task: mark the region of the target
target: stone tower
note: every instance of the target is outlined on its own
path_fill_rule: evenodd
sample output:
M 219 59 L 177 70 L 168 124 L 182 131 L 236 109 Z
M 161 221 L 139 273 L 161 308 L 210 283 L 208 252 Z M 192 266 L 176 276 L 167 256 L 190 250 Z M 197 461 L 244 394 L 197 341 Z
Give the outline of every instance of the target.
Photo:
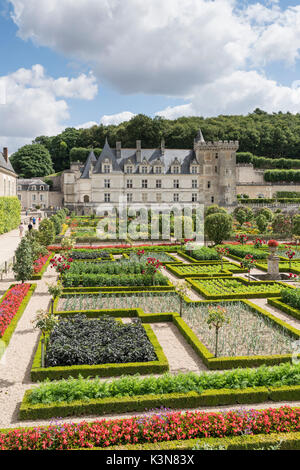
M 200 129 L 194 143 L 194 149 L 197 160 L 200 166 L 200 185 L 202 179 L 203 191 L 203 202 L 207 205 L 214 203 L 221 205 L 231 205 L 236 204 L 236 155 L 239 145 L 238 141 L 229 141 L 205 142 L 204 138 Z

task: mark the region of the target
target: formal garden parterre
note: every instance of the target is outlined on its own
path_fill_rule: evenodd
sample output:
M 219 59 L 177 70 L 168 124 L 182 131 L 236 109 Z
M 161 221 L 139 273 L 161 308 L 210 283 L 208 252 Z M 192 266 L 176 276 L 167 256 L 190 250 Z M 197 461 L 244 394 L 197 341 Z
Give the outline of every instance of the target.
M 26 299 L 35 286 L 27 288 L 24 282 L 36 275 L 42 276 L 51 264 L 58 271 L 57 286 L 48 288 L 53 300 L 43 315 L 44 325 L 34 323 L 41 332 L 40 340 L 33 350 L 33 360 L 30 365 L 32 382 L 41 382 L 26 391 L 18 413 L 20 421 L 50 420 L 58 416 L 66 420 L 62 425 L 35 429 L 35 435 L 30 429 L 4 430 L 0 433 L 0 448 L 43 448 L 47 449 L 110 448 L 153 448 L 159 443 L 161 449 L 189 449 L 209 445 L 230 448 L 250 448 L 281 445 L 279 437 L 283 435 L 286 448 L 297 448 L 299 441 L 299 412 L 297 408 L 257 410 L 226 414 L 195 412 L 195 408 L 291 402 L 300 400 L 299 366 L 297 361 L 300 351 L 293 349 L 300 338 L 300 330 L 290 324 L 288 318 L 300 319 L 299 289 L 284 282 L 264 281 L 250 281 L 245 277 L 249 269 L 242 263 L 246 256 L 252 256 L 258 269 L 265 272 L 269 253 L 268 245 L 261 243 L 250 245 L 243 242 L 192 249 L 189 243 L 146 245 L 77 246 L 66 234 L 66 219 L 62 216 L 52 222 L 54 231 L 47 222 L 38 237 L 35 233 L 20 253 L 31 269 L 30 277 L 26 277 L 25 269 L 17 266 L 15 271 L 21 297 Z M 176 372 L 170 369 L 168 354 L 153 331 L 159 325 L 171 328 L 185 348 L 191 348 L 204 366 L 202 372 Z M 68 420 L 73 417 L 142 412 L 162 407 L 175 410 L 191 409 L 191 412 L 172 411 L 156 414 L 147 412 L 142 419 L 134 416 L 126 420 L 111 420 L 73 425 Z M 292 258 L 287 257 L 287 245 L 278 246 L 281 272 L 297 273 L 298 248 Z M 98 220 L 81 218 L 72 224 L 77 233 L 94 232 Z M 16 315 L 10 319 L 12 324 L 25 307 L 15 301 Z M 287 314 L 287 322 L 276 316 L 276 310 Z M 97 429 L 99 439 L 90 438 L 91 429 Z M 258 298 L 265 299 L 265 309 L 255 303 Z M 53 245 L 56 237 L 61 236 L 61 247 Z M 235 429 L 230 420 L 240 423 Z M 47 253 L 36 245 L 47 247 Z

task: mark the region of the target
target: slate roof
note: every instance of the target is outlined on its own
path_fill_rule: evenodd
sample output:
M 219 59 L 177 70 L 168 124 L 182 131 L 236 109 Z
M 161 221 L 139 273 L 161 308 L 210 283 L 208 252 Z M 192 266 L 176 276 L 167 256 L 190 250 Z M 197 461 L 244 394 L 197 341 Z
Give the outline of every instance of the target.
M 174 161 L 178 161 L 181 166 L 181 173 L 186 174 L 190 174 L 190 165 L 195 158 L 195 153 L 193 150 L 181 149 L 165 149 L 163 153 L 162 153 L 161 149 L 141 149 L 141 163 L 145 160 L 151 165 L 159 161 L 163 164 L 165 174 L 170 173 L 170 168 Z M 95 165 L 93 173 L 101 173 L 102 164 L 106 158 L 112 165 L 112 172 L 124 172 L 125 165 L 130 161 L 133 165 L 137 165 L 136 149 L 121 149 L 121 154 L 119 158 L 117 158 L 117 150 L 111 148 L 106 140 L 104 148 Z M 93 158 L 90 154 L 86 162 L 81 178 L 88 178 L 89 169 L 91 166 L 91 158 Z M 153 172 L 153 167 L 150 171 Z
M 15 174 L 16 174 L 11 164 L 9 158 L 7 163 L 4 157 L 2 152 L 0 152 L 0 168 L 3 168 Z
M 81 177 L 82 178 L 84 179 L 89 178 L 89 174 L 91 167 L 92 169 L 93 164 L 96 164 L 97 160 L 97 159 L 93 151 L 91 151 L 85 164 Z

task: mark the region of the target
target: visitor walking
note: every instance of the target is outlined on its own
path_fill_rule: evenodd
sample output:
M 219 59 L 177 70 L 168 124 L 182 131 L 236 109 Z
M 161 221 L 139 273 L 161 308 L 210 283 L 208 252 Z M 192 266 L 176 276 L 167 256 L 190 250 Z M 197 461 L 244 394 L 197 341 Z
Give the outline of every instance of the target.
M 19 226 L 19 234 L 20 238 L 22 238 L 24 230 L 24 226 L 22 221 Z
M 36 222 L 36 218 L 34 217 L 33 216 L 32 222 L 35 227 Z
M 31 220 L 28 225 L 28 227 L 29 233 L 33 228 L 33 224 L 32 226 Z

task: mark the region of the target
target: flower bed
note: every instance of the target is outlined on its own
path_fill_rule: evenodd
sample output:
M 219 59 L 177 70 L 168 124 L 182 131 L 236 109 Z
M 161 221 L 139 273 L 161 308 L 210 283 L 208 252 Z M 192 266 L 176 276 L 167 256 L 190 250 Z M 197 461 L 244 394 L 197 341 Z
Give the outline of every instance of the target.
M 204 263 L 190 264 L 182 264 L 166 265 L 167 269 L 178 277 L 182 278 L 189 277 L 198 277 L 221 276 L 226 275 L 231 276 L 233 272 L 238 273 L 246 272 L 246 270 L 241 268 L 237 263 L 223 262 L 223 270 L 221 263 L 212 263 L 208 264 Z
M 229 322 L 222 327 L 219 332 L 218 343 L 218 355 L 222 357 L 251 356 L 265 356 L 290 354 L 293 348 L 295 338 L 288 329 L 278 327 L 278 323 L 275 322 L 244 302 L 233 301 L 222 305 L 226 312 L 226 316 Z M 209 309 L 216 306 L 216 304 L 205 302 L 199 303 L 191 303 L 184 307 L 182 317 L 183 319 L 209 351 L 214 352 L 215 344 L 215 330 L 210 328 L 208 323 Z
M 0 300 L 0 337 L 2 342 L 7 346 L 16 327 L 18 322 L 22 315 L 36 287 L 36 284 L 19 284 L 17 285 L 12 285 Z M 0 354 L 4 351 L 0 351 Z
M 199 279 L 187 278 L 187 282 L 191 284 L 195 291 L 196 291 L 205 298 L 213 300 L 222 299 L 262 298 L 279 297 L 282 289 L 287 286 L 284 283 L 268 281 L 248 281 L 242 278 L 235 277 L 230 279 L 222 278 L 215 278 Z
M 145 374 L 166 372 L 169 368 L 167 361 L 154 333 L 149 325 L 123 325 L 121 321 L 113 318 L 101 317 L 95 320 L 86 319 L 81 314 L 65 320 L 61 320 L 50 335 L 46 339 L 46 368 L 41 368 L 41 340 L 40 342 L 33 363 L 31 374 L 32 381 L 38 381 L 47 379 L 58 380 L 62 378 L 83 376 L 88 377 L 102 376 L 106 377 L 140 373 Z
M 23 429 L 9 430 L 4 433 L 0 433 L 0 450 L 44 450 L 90 448 L 107 448 L 115 445 L 153 443 L 168 441 L 186 441 L 190 439 L 214 437 L 222 438 L 244 434 L 253 435 L 277 433 L 288 433 L 300 431 L 300 408 L 293 409 L 286 406 L 279 409 L 256 410 L 220 413 L 186 412 L 173 412 L 148 416 L 114 420 L 102 420 L 91 423 L 61 424 L 57 426 L 43 427 L 32 429 Z

